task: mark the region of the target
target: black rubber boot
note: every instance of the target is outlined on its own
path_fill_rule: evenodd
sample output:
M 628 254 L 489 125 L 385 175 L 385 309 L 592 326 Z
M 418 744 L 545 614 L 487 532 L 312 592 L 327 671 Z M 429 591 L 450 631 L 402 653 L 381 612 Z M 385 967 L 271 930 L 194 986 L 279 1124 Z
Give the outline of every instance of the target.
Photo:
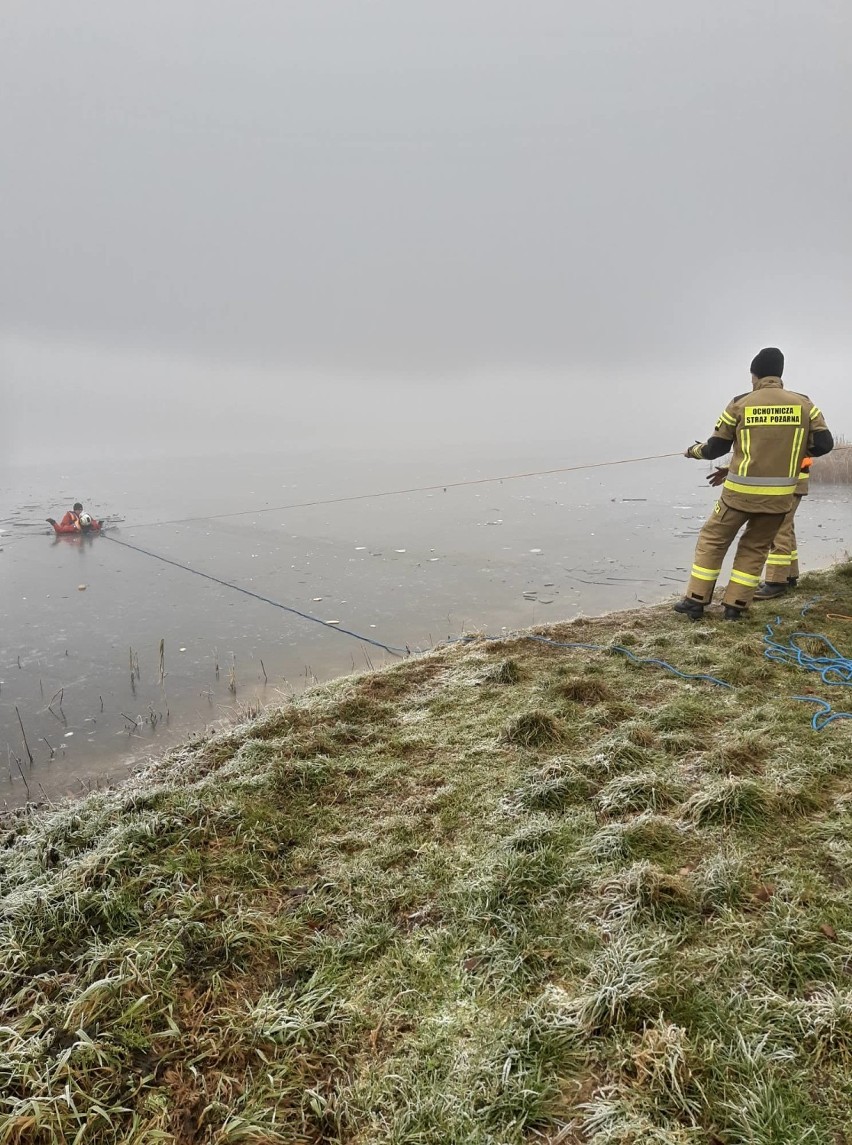
M 785 595 L 788 590 L 788 583 L 769 583 L 765 582 L 760 584 L 754 595 L 754 600 L 770 600 Z
M 698 620 L 703 617 L 704 609 L 704 604 L 685 597 L 679 601 L 673 606 L 675 612 L 686 615 L 693 620 Z
M 724 620 L 729 621 L 737 621 L 741 619 L 744 610 L 732 605 L 726 605 L 724 607 Z
M 790 589 L 795 589 L 798 584 L 798 576 L 794 577 L 787 577 L 787 584 Z

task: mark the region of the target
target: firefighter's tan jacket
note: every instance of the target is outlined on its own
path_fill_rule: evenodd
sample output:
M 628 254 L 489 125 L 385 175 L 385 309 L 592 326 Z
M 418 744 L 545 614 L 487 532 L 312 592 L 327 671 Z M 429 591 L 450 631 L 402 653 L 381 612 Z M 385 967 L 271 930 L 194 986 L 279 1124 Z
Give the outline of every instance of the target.
M 734 398 L 724 410 L 712 436 L 733 442 L 733 455 L 721 497 L 723 504 L 750 513 L 786 513 L 791 507 L 795 493 L 805 491 L 808 482 L 799 480 L 803 459 L 810 455 L 814 431 L 827 429 L 822 413 L 805 395 L 785 390 L 779 377 L 767 377 L 756 381 L 752 391 Z

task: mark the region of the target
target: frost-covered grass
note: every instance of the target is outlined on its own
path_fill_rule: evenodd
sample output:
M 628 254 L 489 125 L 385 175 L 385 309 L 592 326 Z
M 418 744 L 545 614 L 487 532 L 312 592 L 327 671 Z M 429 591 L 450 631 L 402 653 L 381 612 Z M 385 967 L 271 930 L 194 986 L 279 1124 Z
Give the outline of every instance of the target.
M 0 825 L 0 1144 L 299 1143 L 458 1145 L 705 1143 L 720 1145 L 852 1142 L 852 721 L 812 733 L 809 706 L 789 699 L 815 683 L 761 657 L 762 613 L 739 625 L 681 620 L 666 609 L 645 610 L 549 628 L 555 638 L 612 643 L 738 682 L 735 692 L 683 681 L 612 655 L 562 650 L 523 640 L 474 641 L 380 673 L 335 682 L 211 740 L 186 746 L 128 786 L 57 809 L 18 811 Z M 826 610 L 852 614 L 850 567 L 812 577 L 779 611 L 794 628 L 803 599 L 822 593 L 806 622 L 852 653 L 852 626 L 823 620 Z

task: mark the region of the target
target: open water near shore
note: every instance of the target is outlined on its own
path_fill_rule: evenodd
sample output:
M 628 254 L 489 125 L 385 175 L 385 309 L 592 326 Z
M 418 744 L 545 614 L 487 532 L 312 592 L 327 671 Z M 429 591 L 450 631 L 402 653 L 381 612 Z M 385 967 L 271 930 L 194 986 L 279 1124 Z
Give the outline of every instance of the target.
M 430 456 L 365 458 L 339 452 L 322 462 L 292 455 L 194 459 L 153 464 L 50 466 L 2 470 L 0 488 L 0 805 L 61 796 L 119 777 L 162 750 L 257 703 L 271 703 L 314 681 L 391 662 L 393 655 L 335 629 L 344 627 L 392 647 L 422 649 L 473 630 L 489 633 L 664 600 L 682 590 L 696 534 L 715 497 L 703 482 L 709 467 L 678 459 L 309 508 L 287 509 L 163 525 L 156 522 L 578 463 L 585 459 L 525 454 L 436 453 Z M 852 525 L 852 501 L 844 489 L 815 488 L 798 518 L 804 569 L 823 566 L 845 553 Z M 77 498 L 96 516 L 123 517 L 116 531 L 103 537 L 55 539 L 43 519 L 60 516 Z M 325 627 L 111 542 L 110 535 L 339 625 Z M 35 762 L 27 760 L 18 712 Z M 160 640 L 164 642 L 164 677 L 160 683 Z

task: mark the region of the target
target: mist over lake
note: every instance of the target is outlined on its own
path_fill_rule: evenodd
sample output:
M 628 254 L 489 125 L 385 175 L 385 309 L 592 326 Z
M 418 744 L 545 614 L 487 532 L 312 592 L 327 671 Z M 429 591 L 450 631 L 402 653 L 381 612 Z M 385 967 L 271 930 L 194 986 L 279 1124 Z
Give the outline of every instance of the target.
M 846 8 L 830 1 L 745 5 L 726 0 L 708 12 L 668 0 L 579 5 L 476 0 L 355 4 L 110 3 L 8 0 L 0 17 L 0 128 L 6 145 L 0 237 L 0 776 L 0 799 L 25 798 L 21 720 L 34 757 L 31 797 L 68 790 L 311 680 L 377 663 L 390 654 L 333 630 L 347 628 L 395 648 L 424 648 L 473 628 L 490 632 L 664 598 L 681 590 L 696 530 L 712 503 L 703 468 L 681 458 L 443 491 L 443 483 L 680 451 L 709 434 L 727 400 L 749 387 L 748 362 L 762 345 L 784 348 L 786 385 L 816 400 L 836 434 L 852 427 L 850 150 L 840 145 L 852 96 L 852 40 Z M 817 490 L 800 516 L 803 565 L 821 565 L 846 549 L 848 507 L 840 491 Z M 54 542 L 45 523 L 79 500 L 120 527 L 90 543 Z M 254 514 L 253 509 L 434 484 L 430 493 Z M 111 536 L 280 602 L 290 613 L 110 541 Z

